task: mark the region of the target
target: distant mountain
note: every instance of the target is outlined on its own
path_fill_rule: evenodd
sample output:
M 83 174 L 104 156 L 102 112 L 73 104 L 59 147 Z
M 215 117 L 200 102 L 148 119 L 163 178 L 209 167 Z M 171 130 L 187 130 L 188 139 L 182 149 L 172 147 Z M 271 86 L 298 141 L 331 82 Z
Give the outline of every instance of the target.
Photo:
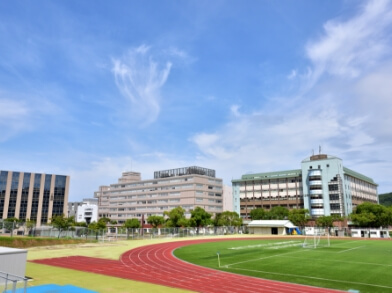
M 392 206 L 392 192 L 388 193 L 382 194 L 379 194 L 379 202 L 381 205 L 388 206 Z

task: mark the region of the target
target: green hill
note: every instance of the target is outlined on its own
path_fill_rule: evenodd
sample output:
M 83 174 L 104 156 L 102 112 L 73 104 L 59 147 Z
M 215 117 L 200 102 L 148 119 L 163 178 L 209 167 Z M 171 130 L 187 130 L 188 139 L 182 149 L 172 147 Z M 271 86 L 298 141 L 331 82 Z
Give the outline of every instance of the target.
M 379 202 L 381 205 L 388 206 L 392 206 L 392 192 L 388 193 L 382 194 L 379 194 Z

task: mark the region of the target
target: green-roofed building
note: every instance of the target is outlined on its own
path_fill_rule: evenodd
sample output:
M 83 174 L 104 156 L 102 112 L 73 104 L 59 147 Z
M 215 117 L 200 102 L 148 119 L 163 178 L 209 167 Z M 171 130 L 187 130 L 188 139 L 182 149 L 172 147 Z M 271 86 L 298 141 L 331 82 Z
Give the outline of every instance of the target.
M 269 209 L 276 206 L 282 206 L 292 209 L 305 208 L 309 210 L 310 214 L 314 218 L 325 215 L 335 215 L 346 216 L 352 213 L 354 207 L 364 202 L 369 202 L 378 203 L 377 184 L 370 178 L 343 166 L 341 159 L 336 157 L 323 154 L 318 154 L 305 159 L 301 163 L 301 169 L 243 175 L 240 179 L 232 180 L 234 210 L 238 213 L 245 219 L 249 219 L 251 210 L 257 208 Z

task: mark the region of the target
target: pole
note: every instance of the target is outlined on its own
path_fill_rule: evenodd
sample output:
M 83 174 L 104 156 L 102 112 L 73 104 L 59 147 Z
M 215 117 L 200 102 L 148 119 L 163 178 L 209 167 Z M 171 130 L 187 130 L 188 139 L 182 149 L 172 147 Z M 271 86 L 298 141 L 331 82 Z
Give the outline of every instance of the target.
M 218 267 L 220 268 L 221 267 L 220 264 L 220 254 L 221 253 L 217 252 L 218 262 Z

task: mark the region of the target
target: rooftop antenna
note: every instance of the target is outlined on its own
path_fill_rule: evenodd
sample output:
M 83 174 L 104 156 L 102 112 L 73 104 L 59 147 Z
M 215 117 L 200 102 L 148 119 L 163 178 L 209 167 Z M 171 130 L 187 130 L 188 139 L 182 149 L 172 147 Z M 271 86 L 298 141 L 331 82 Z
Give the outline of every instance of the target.
M 319 154 L 321 154 L 321 144 L 319 147 Z
M 312 149 L 312 156 L 314 156 L 314 149 Z

